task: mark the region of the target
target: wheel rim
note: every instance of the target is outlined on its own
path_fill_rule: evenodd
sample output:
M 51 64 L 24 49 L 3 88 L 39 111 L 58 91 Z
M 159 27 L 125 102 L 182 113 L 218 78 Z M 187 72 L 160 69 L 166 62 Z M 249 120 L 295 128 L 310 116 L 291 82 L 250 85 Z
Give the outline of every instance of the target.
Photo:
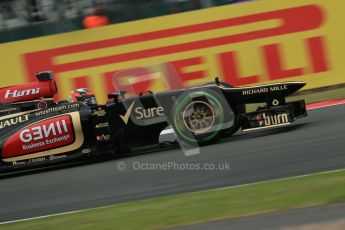
M 212 128 L 214 124 L 215 120 L 215 113 L 211 105 L 203 101 L 195 101 L 191 103 L 184 109 L 183 114 L 183 121 L 186 128 L 190 131 L 197 134 L 201 134 L 206 132 Z

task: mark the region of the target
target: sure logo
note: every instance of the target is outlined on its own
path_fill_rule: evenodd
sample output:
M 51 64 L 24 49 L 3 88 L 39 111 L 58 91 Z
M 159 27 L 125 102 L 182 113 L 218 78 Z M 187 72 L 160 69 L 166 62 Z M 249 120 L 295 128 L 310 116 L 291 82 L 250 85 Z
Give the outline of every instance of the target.
M 152 118 L 156 117 L 160 117 L 165 115 L 164 108 L 160 106 L 156 107 L 149 108 L 145 109 L 144 107 L 140 106 L 134 109 L 135 118 L 139 120 Z M 123 120 L 125 124 L 127 124 L 132 111 L 135 103 L 135 101 L 133 101 L 128 108 L 125 114 L 123 115 L 119 115 L 122 120 Z
M 135 110 L 137 116 L 136 117 L 137 119 L 150 118 L 161 116 L 164 116 L 164 108 L 162 107 L 156 107 L 145 109 L 142 107 L 137 107 Z

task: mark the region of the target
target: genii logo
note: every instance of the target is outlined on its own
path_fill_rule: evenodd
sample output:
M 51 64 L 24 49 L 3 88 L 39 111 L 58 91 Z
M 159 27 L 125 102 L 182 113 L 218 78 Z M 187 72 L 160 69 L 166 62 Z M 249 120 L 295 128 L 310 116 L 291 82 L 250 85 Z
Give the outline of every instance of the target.
M 281 124 L 285 124 L 289 123 L 289 116 L 287 113 L 274 115 L 270 116 L 271 115 L 267 115 L 264 113 L 257 116 L 256 118 L 257 122 L 258 120 L 259 126 L 268 126 Z
M 48 150 L 61 147 L 66 146 L 73 143 L 75 139 L 75 135 L 73 127 L 72 118 L 68 115 L 64 115 L 49 119 L 38 122 L 34 124 L 28 126 L 18 131 L 7 139 L 3 147 L 2 156 L 5 158 L 13 157 L 27 154 L 37 152 Z

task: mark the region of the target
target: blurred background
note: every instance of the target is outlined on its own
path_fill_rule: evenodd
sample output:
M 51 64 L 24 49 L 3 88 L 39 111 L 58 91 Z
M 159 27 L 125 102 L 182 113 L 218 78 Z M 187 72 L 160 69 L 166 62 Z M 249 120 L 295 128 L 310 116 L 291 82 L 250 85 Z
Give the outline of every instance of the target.
M 345 170 L 344 145 L 344 106 L 328 106 L 345 103 L 345 31 L 341 22 L 345 21 L 345 0 L 259 0 L 253 1 L 223 0 L 0 0 L 0 87 L 35 81 L 34 73 L 44 70 L 52 70 L 59 89 L 59 99 L 67 99 L 73 89 L 87 87 L 97 95 L 97 102 L 107 101 L 107 92 L 113 92 L 123 87 L 134 89 L 136 94 L 200 85 L 212 81 L 216 77 L 235 86 L 252 85 L 291 81 L 302 81 L 308 84 L 300 92 L 287 100 L 305 99 L 307 104 L 313 104 L 315 110 L 308 111 L 308 118 L 291 129 L 280 129 L 269 132 L 238 135 L 216 145 L 204 147 L 201 154 L 188 158 L 176 150 L 122 159 L 129 167 L 122 173 L 115 170 L 115 161 L 78 167 L 68 170 L 59 170 L 0 181 L 0 196 L 4 198 L 0 207 L 0 222 L 101 206 L 128 201 L 216 188 L 215 194 L 195 193 L 185 196 L 171 198 L 167 203 L 151 202 L 140 202 L 139 206 L 114 206 L 115 210 L 106 208 L 79 214 L 71 218 L 64 216 L 34 222 L 10 225 L 8 229 L 21 229 L 68 228 L 101 229 L 116 225 L 118 229 L 154 229 L 211 220 L 311 206 L 343 202 L 341 206 L 305 210 L 290 214 L 281 226 L 281 216 L 269 215 L 268 221 L 255 218 L 251 220 L 245 219 L 241 222 L 225 223 L 224 229 L 245 229 L 244 224 L 249 223 L 248 229 L 273 229 L 261 224 L 278 224 L 276 229 L 292 224 L 343 219 L 345 215 Z M 129 168 L 133 162 L 231 163 L 231 170 L 211 173 L 207 171 L 136 171 Z M 180 78 L 161 73 L 166 64 L 174 66 Z M 294 181 L 284 179 L 273 184 L 264 185 L 262 181 L 284 178 L 299 175 Z M 214 225 L 207 226 L 193 229 L 215 229 Z M 255 187 L 238 186 L 248 183 L 256 183 Z M 299 176 L 319 172 L 318 176 Z M 128 69 L 140 70 L 126 75 Z M 229 186 L 237 186 L 236 190 L 225 188 Z M 318 229 L 332 229 L 329 225 Z M 316 229 L 312 227 L 299 229 Z
M 166 76 L 145 81 L 131 80 L 133 76 L 126 76 L 119 82 L 114 83 L 113 78 L 116 72 L 132 68 L 146 67 L 161 63 L 171 63 L 177 70 L 180 77 L 181 87 L 189 87 L 212 81 L 218 75 L 221 80 L 236 86 L 262 84 L 280 81 L 302 81 L 307 83 L 303 90 L 315 90 L 345 85 L 343 74 L 345 70 L 343 63 L 345 33 L 339 29 L 339 21 L 343 21 L 344 3 L 336 0 L 326 3 L 319 0 L 308 1 L 294 0 L 275 1 L 271 0 L 118 0 L 0 0 L 0 53 L 5 55 L 0 56 L 0 68 L 3 76 L 0 82 L 0 87 L 33 81 L 35 72 L 46 70 L 53 70 L 58 85 L 60 98 L 66 98 L 71 90 L 82 87 L 87 87 L 94 91 L 101 101 L 106 101 L 105 92 L 113 92 L 125 85 L 137 89 L 134 93 L 151 91 L 155 92 L 169 89 L 173 86 L 165 80 Z
M 91 15 L 101 15 L 107 18 L 106 24 L 111 24 L 125 22 L 183 12 L 196 10 L 211 7 L 244 2 L 251 0 L 97 0 L 2 0 L 0 3 L 0 42 L 6 42 L 65 32 L 68 32 L 90 27 L 84 23 L 85 18 Z

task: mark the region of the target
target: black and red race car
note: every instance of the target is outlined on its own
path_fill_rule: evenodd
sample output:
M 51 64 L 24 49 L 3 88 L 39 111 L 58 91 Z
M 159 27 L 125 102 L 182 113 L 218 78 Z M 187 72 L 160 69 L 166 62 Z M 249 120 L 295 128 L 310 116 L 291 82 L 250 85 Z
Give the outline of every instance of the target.
M 11 170 L 34 167 L 84 159 L 89 159 L 106 155 L 121 156 L 150 149 L 155 150 L 170 146 L 165 143 L 159 143 L 159 137 L 163 130 L 168 127 L 172 128 L 177 138 L 176 142 L 181 146 L 196 146 L 214 143 L 220 138 L 232 135 L 240 129 L 247 131 L 277 127 L 289 125 L 297 119 L 307 115 L 304 100 L 286 103 L 285 98 L 303 87 L 306 83 L 298 82 L 278 83 L 266 85 L 246 87 L 233 87 L 218 81 L 198 87 L 127 97 L 124 91 L 109 94 L 107 103 L 103 105 L 98 104 L 94 95 L 86 89 L 78 89 L 73 92 L 69 101 L 54 101 L 53 97 L 58 91 L 51 71 L 36 73 L 37 81 L 30 83 L 2 88 L 0 90 L 0 172 Z M 252 103 L 264 103 L 265 105 L 252 112 L 246 112 L 246 105 Z

